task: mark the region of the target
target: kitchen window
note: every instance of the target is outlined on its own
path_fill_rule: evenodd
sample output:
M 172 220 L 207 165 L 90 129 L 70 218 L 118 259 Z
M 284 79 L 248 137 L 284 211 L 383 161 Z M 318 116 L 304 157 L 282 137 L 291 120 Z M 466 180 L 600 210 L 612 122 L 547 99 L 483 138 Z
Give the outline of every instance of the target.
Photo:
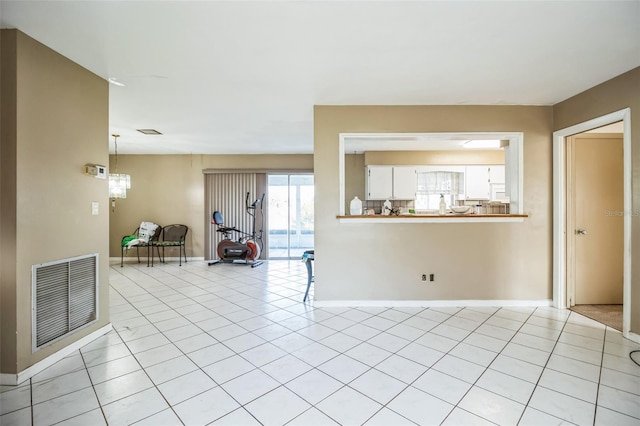
M 443 195 L 448 206 L 455 205 L 457 200 L 464 199 L 464 173 L 452 171 L 417 171 L 417 182 L 415 206 L 415 210 L 433 210 L 438 209 L 441 195 Z

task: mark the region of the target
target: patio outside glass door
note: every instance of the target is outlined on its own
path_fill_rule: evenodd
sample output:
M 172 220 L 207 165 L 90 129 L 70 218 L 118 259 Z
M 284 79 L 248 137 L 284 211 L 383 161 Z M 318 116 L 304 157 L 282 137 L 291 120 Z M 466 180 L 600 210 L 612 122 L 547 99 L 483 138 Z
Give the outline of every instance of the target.
M 267 176 L 268 212 L 268 233 L 269 259 L 279 259 L 300 258 L 305 250 L 312 249 L 314 245 L 314 178 L 312 174 L 271 174 Z

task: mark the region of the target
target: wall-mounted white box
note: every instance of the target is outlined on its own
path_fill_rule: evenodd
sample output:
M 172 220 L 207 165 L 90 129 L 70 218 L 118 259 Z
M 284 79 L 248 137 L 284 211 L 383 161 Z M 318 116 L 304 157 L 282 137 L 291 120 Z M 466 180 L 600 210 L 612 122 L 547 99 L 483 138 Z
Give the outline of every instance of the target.
M 94 164 L 85 164 L 83 170 L 85 175 L 93 176 L 100 179 L 106 179 L 106 166 Z

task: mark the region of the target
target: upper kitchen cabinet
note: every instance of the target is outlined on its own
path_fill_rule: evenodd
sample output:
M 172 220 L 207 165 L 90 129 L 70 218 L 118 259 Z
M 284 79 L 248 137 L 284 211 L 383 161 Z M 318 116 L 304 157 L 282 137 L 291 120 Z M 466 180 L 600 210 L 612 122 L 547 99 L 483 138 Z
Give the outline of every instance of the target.
M 417 182 L 416 173 L 416 168 L 411 166 L 393 166 L 393 198 L 397 200 L 411 200 L 415 199 Z
M 409 166 L 375 166 L 371 165 L 366 167 L 366 200 L 411 200 L 415 199 L 416 191 L 416 171 L 415 167 Z
M 490 184 L 505 184 L 505 165 L 493 165 L 489 167 L 489 178 Z
M 504 194 L 505 190 L 505 165 L 493 165 L 487 166 L 484 165 L 480 166 L 465 166 L 465 198 L 468 200 L 491 200 L 499 198 L 499 194 Z
M 389 166 L 366 166 L 366 176 L 365 180 L 366 184 L 365 194 L 367 200 L 384 200 L 393 198 L 393 167 Z

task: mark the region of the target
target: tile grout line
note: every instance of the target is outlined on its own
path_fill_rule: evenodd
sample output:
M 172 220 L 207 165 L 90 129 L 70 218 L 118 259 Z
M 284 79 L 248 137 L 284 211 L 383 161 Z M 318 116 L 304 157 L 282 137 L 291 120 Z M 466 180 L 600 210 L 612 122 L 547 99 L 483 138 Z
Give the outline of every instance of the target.
M 427 369 L 412 381 L 400 392 L 385 404 L 381 404 L 383 406 L 365 421 L 368 421 L 380 412 L 385 408 L 399 415 L 404 418 L 407 418 L 400 413 L 388 407 L 389 404 L 394 400 L 403 392 L 413 386 L 413 384 L 423 376 L 430 370 L 431 370 L 433 366 L 441 360 L 447 355 L 456 347 L 463 341 L 461 339 L 457 344 L 452 347 L 449 351 L 443 353 L 441 357 L 429 366 L 428 365 Z M 432 330 L 441 325 L 453 317 L 458 313 L 464 310 L 464 307 L 460 307 L 455 313 L 451 314 L 447 314 L 449 316 L 431 329 L 412 341 L 411 343 L 421 344 L 416 342 L 419 338 L 431 332 Z M 426 392 L 426 393 L 433 397 L 434 397 L 446 403 L 451 404 L 439 398 Z M 398 354 L 399 351 L 409 345 L 405 345 L 405 346 L 393 354 L 403 357 Z M 435 351 L 442 352 L 433 348 L 428 348 Z M 444 422 L 450 413 L 449 412 L 443 421 Z M 431 309 L 428 307 L 422 311 Z M 481 322 L 484 323 L 488 318 Z M 421 389 L 415 388 L 422 392 L 425 391 L 419 390 Z M 445 337 L 437 334 L 436 335 L 443 337 Z M 450 325 L 453 327 L 458 328 L 454 326 Z M 435 310 L 437 312 L 441 312 L 436 310 Z M 479 327 L 479 326 L 475 328 L 477 329 Z M 418 314 L 413 315 L 417 316 Z M 413 420 L 408 419 L 409 421 Z M 410 360 L 414 362 L 416 361 Z M 404 358 L 407 359 L 409 358 Z M 455 405 L 454 408 L 455 410 Z
M 33 400 L 33 379 L 31 376 L 29 379 L 29 384 L 30 404 L 31 424 L 34 425 L 35 423 L 34 403 Z
M 598 386 L 596 394 L 596 401 L 594 404 L 595 411 L 594 416 L 594 425 L 595 423 L 595 417 L 598 411 L 597 411 L 599 407 L 598 403 L 600 391 L 600 387 L 603 386 L 610 387 L 615 390 L 623 392 L 627 392 L 627 391 L 610 386 L 601 384 L 601 380 L 603 369 L 605 369 L 603 362 L 604 358 L 606 354 L 605 349 L 607 341 L 606 339 L 607 333 L 610 333 L 609 329 L 616 329 L 612 327 L 606 326 L 605 331 L 603 346 L 603 350 L 602 354 L 600 372 Z M 640 420 L 640 416 L 634 416 L 623 412 L 616 409 L 605 407 L 601 407 L 614 412 L 636 419 Z M 625 373 L 619 372 L 625 374 Z
M 156 388 L 159 388 L 158 387 L 148 374 L 146 371 L 146 368 L 142 366 L 135 355 L 128 346 L 127 344 L 128 342 L 123 339 L 122 338 L 117 330 L 113 329 L 119 336 L 123 343 L 125 344 L 136 361 L 140 366 L 142 370 L 144 370 L 147 376 Z M 168 360 L 175 359 L 181 356 L 184 356 L 190 359 L 188 356 L 188 353 L 185 352 L 177 346 L 176 346 L 174 341 L 168 338 L 167 337 L 162 330 L 157 329 L 157 327 L 155 328 L 158 330 L 158 334 L 161 334 L 170 341 L 170 343 L 178 349 L 182 354 L 180 356 L 172 358 Z M 167 403 L 169 407 L 173 410 L 173 406 L 168 402 L 160 390 L 158 389 L 158 391 L 163 397 Z M 187 319 L 192 325 L 194 325 L 202 330 L 203 334 L 207 334 L 208 336 L 208 333 L 191 321 Z M 139 311 L 135 306 L 136 305 L 132 305 L 134 309 L 138 310 L 145 319 L 146 319 L 146 315 Z M 202 371 L 202 368 L 196 364 L 194 363 L 197 367 L 198 366 L 198 370 L 201 370 L 206 376 L 206 372 Z M 117 292 L 123 297 L 127 298 L 121 294 L 117 289 L 113 289 Z M 220 386 L 216 381 L 212 379 L 214 383 L 218 386 Z M 218 344 L 223 343 L 214 338 L 218 343 L 215 344 Z M 149 366 L 149 367 L 160 364 L 161 362 L 160 363 L 154 364 Z M 184 318 L 183 314 L 178 313 L 178 316 L 179 315 Z M 170 307 L 169 306 L 170 310 L 176 310 Z M 182 295 L 187 298 L 191 298 L 190 297 Z M 148 337 L 150 336 L 145 336 L 141 338 Z M 166 381 L 168 382 L 172 380 L 174 380 L 173 379 Z M 151 324 L 155 326 L 152 321 Z M 130 341 L 133 341 L 138 339 L 134 339 Z M 151 348 L 150 350 L 154 349 L 155 348 Z M 199 395 L 198 393 L 197 395 L 193 395 L 195 396 Z M 141 352 L 145 352 L 146 350 L 145 351 L 141 351 Z M 207 391 L 210 390 L 209 388 Z M 209 377 L 208 374 L 207 377 Z M 166 330 L 169 331 L 171 330 Z M 184 340 L 186 339 L 181 339 Z M 162 361 L 165 362 L 167 361 Z M 176 415 L 177 417 L 177 412 Z
M 92 379 L 90 374 L 89 373 L 87 365 L 83 355 L 82 351 L 78 350 L 80 356 L 87 375 L 91 384 L 91 387 L 98 403 L 99 408 L 105 422 L 108 425 L 106 414 L 103 409 L 103 406 L 99 398 Z
M 339 352 L 339 354 L 332 358 L 313 368 L 321 372 L 321 373 L 326 374 L 336 380 L 342 384 L 342 386 L 333 392 L 326 396 L 315 404 L 312 404 L 312 407 L 316 409 L 339 424 L 337 420 L 332 418 L 331 416 L 318 408 L 317 405 L 331 396 L 335 394 L 344 388 L 348 388 L 354 391 L 368 399 L 372 400 L 377 404 L 381 405 L 381 407 L 373 413 L 370 417 L 366 419 L 364 423 L 365 423 L 384 409 L 388 407 L 387 406 L 395 397 L 383 405 L 369 396 L 348 385 L 373 369 L 383 374 L 389 375 L 383 371 L 378 370 L 374 367 L 380 364 L 391 357 L 391 356 L 396 355 L 412 362 L 416 362 L 398 354 L 398 352 L 415 341 L 429 332 L 430 331 L 425 331 L 421 335 L 410 341 L 399 349 L 394 352 L 387 351 L 391 353 L 385 358 L 373 366 L 370 366 L 348 355 L 346 352 L 364 343 L 367 343 L 373 346 L 386 351 L 386 348 L 381 348 L 368 342 L 369 340 L 382 334 L 387 332 L 391 328 L 395 327 L 395 325 L 385 330 L 375 329 L 379 332 L 371 337 L 365 341 L 359 341 L 359 343 L 343 352 Z M 350 380 L 349 382 L 345 383 L 328 374 L 317 368 L 336 358 L 341 355 L 343 355 L 355 361 L 363 364 L 369 367 L 366 371 Z M 384 319 L 389 320 L 388 318 L 378 316 L 382 313 L 393 309 L 394 308 L 385 307 L 385 309 L 380 312 L 376 314 L 372 314 L 369 318 L 364 319 L 357 322 L 353 325 L 361 324 L 359 325 L 366 325 L 361 323 L 373 317 L 379 317 Z M 429 309 L 428 307 L 410 316 L 404 320 L 395 324 L 398 325 L 413 317 L 418 316 L 419 313 L 423 312 Z M 406 385 L 400 393 L 399 391 L 398 395 L 403 392 L 410 387 L 412 382 L 408 384 L 401 382 Z M 347 311 L 343 312 L 344 313 L 348 312 L 352 310 L 356 310 L 367 313 L 367 312 L 359 310 L 357 307 L 349 307 Z M 438 324 L 439 325 L 453 316 L 452 314 L 445 314 L 449 317 Z M 391 411 L 404 418 L 410 421 L 412 421 L 401 414 L 391 410 Z M 302 413 L 291 420 L 291 421 L 300 416 L 305 413 Z M 341 316 L 342 318 L 349 319 L 344 317 L 340 314 L 334 316 Z M 341 333 L 345 329 L 337 331 L 337 333 Z M 324 346 L 330 349 L 336 350 L 332 348 L 325 345 Z M 428 366 L 425 372 L 432 368 Z M 422 374 L 413 380 L 416 381 Z M 319 340 L 317 343 L 322 344 Z M 458 312 L 459 312 L 463 309 L 459 309 Z M 393 335 L 395 337 L 401 337 Z M 305 411 L 305 412 L 311 409 L 311 408 Z M 434 326 L 434 328 L 438 326 Z
M 306 412 L 314 408 L 339 424 L 339 422 L 328 414 L 318 408 L 317 405 L 331 396 L 343 389 L 347 387 L 359 393 L 365 397 L 377 403 L 379 403 L 368 396 L 363 394 L 356 389 L 350 387 L 347 385 L 375 367 L 370 367 L 366 364 L 369 369 L 356 377 L 346 384 L 340 380 L 321 370 L 318 367 L 327 363 L 341 355 L 343 355 L 357 362 L 362 363 L 362 362 L 347 355 L 345 351 L 339 352 L 325 344 L 321 343 L 321 340 L 343 332 L 343 330 L 337 330 L 325 325 L 324 327 L 330 328 L 335 331 L 335 332 L 319 341 L 311 339 L 315 343 L 319 344 L 329 349 L 337 352 L 338 354 L 315 366 L 308 364 L 313 368 L 293 378 L 285 383 L 280 383 L 279 387 L 281 386 L 292 392 L 300 398 L 311 405 L 310 407 L 286 423 L 289 423 L 302 415 Z M 302 397 L 286 386 L 286 384 L 314 370 L 326 375 L 339 382 L 342 386 L 329 394 L 316 403 L 313 404 Z M 322 325 L 322 322 L 332 318 L 339 317 L 348 320 L 348 318 L 344 317 L 340 314 L 333 314 L 333 316 L 319 322 L 312 321 L 316 324 Z M 346 350 L 348 351 L 366 342 L 356 338 L 353 339 L 359 340 L 358 344 Z M 376 315 L 371 315 L 369 318 L 356 322 L 348 327 L 348 328 L 361 323 L 366 320 Z M 302 358 L 300 358 L 293 353 L 287 353 L 299 360 L 306 363 Z M 249 403 L 277 389 L 275 388 L 249 402 Z M 383 333 L 385 331 L 376 329 L 379 333 L 375 334 L 372 338 Z M 344 313 L 348 312 L 357 308 L 349 307 Z M 312 343 L 301 348 L 310 346 L 314 343 Z M 391 308 L 386 308 L 383 313 Z M 323 308 L 314 308 L 318 310 Z M 263 372 L 266 374 L 270 376 L 267 372 Z M 389 357 L 393 355 L 392 352 Z M 295 331 L 294 333 L 300 334 Z M 273 376 L 272 378 L 277 381 Z M 352 336 L 346 335 L 348 336 L 354 338 Z
M 178 420 L 184 425 L 182 418 L 176 413 L 173 405 L 167 400 L 165 396 L 161 391 L 158 386 L 149 375 L 145 368 L 139 362 L 135 355 L 128 346 L 124 339 L 123 342 L 127 347 L 136 361 L 149 379 L 153 386 L 163 398 L 169 407 L 175 415 Z M 207 389 L 197 394 L 192 396 L 186 400 L 180 402 L 176 405 L 187 401 L 190 399 L 202 394 L 216 387 L 218 387 L 237 403 L 240 407 L 244 408 L 244 404 L 242 404 L 238 401 L 230 394 L 215 380 L 208 375 L 199 365 L 194 363 L 198 367 L 197 369 L 207 376 L 217 385 L 213 388 Z M 186 357 L 193 362 L 188 356 L 188 353 L 186 353 L 180 348 L 170 339 L 167 339 L 183 354 L 181 355 Z M 159 412 L 135 421 L 137 422 L 143 420 L 161 412 L 165 410 L 162 410 Z M 158 330 L 160 335 L 161 334 L 166 338 L 167 338 L 162 331 Z M 122 341 L 122 339 L 117 330 L 113 329 L 119 336 Z M 231 412 L 223 414 L 220 418 L 225 416 Z M 247 411 L 251 416 L 255 418 L 252 413 Z M 218 345 L 223 342 L 218 341 Z M 177 378 L 176 378 L 166 381 L 168 382 Z M 212 421 L 218 420 L 217 418 Z M 146 318 L 144 314 L 142 315 Z M 205 331 L 204 333 L 208 335 Z M 232 413 L 235 409 L 231 411 Z M 227 348 L 231 350 L 233 349 Z M 174 359 L 179 357 L 175 357 Z M 143 391 L 137 392 L 139 393 Z
M 547 360 L 539 377 L 535 384 L 533 391 L 527 400 L 526 407 L 530 406 L 531 399 L 532 399 L 535 392 L 538 387 L 547 388 L 539 385 L 541 379 L 546 369 L 550 359 L 553 354 L 558 343 L 562 335 L 571 316 L 571 312 L 567 317 L 561 330 L 556 340 Z M 553 417 L 558 418 L 558 417 L 545 411 L 532 407 L 530 407 Z M 524 410 L 518 421 L 518 425 L 522 420 L 523 415 L 524 417 Z M 564 419 L 559 419 L 567 422 L 569 421 Z M 564 395 L 566 395 L 561 392 L 557 392 Z
M 224 389 L 221 385 L 212 378 L 213 382 L 217 384 L 217 386 L 222 388 L 222 390 L 226 392 L 232 399 L 238 403 L 240 407 L 244 408 L 244 407 L 246 404 L 242 404 L 238 401 Z M 233 352 L 238 356 L 242 356 L 237 352 L 231 348 L 230 348 L 225 345 L 224 344 L 224 342 L 214 338 L 214 339 L 218 341 L 218 344 L 222 344 L 226 347 Z M 183 353 L 183 355 L 187 357 L 188 359 L 188 354 L 183 351 L 178 347 L 176 346 L 178 350 Z M 256 366 L 249 361 L 247 360 L 250 363 L 255 367 L 253 371 L 257 369 L 261 371 L 260 367 Z M 202 367 L 198 366 L 198 369 L 202 371 L 208 377 L 210 377 L 206 372 L 202 370 Z M 270 391 L 266 393 L 255 398 L 254 400 L 267 394 L 268 393 L 272 391 Z M 241 375 L 236 377 L 237 378 L 249 373 L 250 372 L 246 372 Z M 247 333 L 242 334 L 244 335 L 245 334 L 249 334 L 249 333 L 253 334 L 252 332 L 247 330 Z M 158 330 L 160 334 L 163 334 L 164 336 L 164 332 L 160 330 Z M 295 332 L 296 331 L 290 331 L 292 332 L 285 334 L 288 335 L 289 335 Z M 187 319 L 188 321 L 197 326 L 197 325 L 190 320 Z M 201 329 L 205 334 L 210 334 L 202 329 Z M 146 315 L 142 313 L 141 313 L 143 317 L 147 318 L 146 317 Z M 232 323 L 237 325 L 237 322 L 233 321 L 232 322 Z M 283 356 L 276 359 L 276 360 L 279 359 L 287 355 L 283 355 Z M 249 412 L 246 410 L 244 411 L 247 411 L 253 418 L 253 415 Z M 169 339 L 174 345 L 175 347 L 175 343 L 171 340 Z M 277 387 L 281 386 L 284 386 L 284 384 L 281 384 Z M 247 405 L 249 403 L 253 401 L 253 400 L 248 402 L 247 401 Z M 131 305 L 136 309 L 138 309 L 134 306 L 136 305 Z M 240 306 L 233 302 L 230 302 L 235 304 L 238 306 Z M 231 356 L 229 357 L 223 359 L 227 359 L 231 357 Z M 168 307 L 174 310 L 176 310 L 170 307 Z M 182 316 L 182 314 L 178 313 L 178 314 Z M 255 315 L 258 316 L 263 316 L 261 315 Z M 226 413 L 225 415 L 229 414 L 230 413 Z M 246 309 L 242 307 L 240 307 L 243 309 Z M 125 343 L 123 339 L 123 343 L 127 344 Z M 150 381 L 153 383 L 153 380 Z M 267 342 L 265 343 L 269 343 L 271 342 Z M 269 374 L 265 373 L 263 374 L 267 374 L 267 375 Z M 123 297 L 125 296 L 120 295 Z M 252 348 L 247 349 L 248 350 Z M 169 406 L 171 406 L 170 403 Z M 189 296 L 184 296 L 187 297 Z M 278 308 L 281 309 L 283 308 Z M 298 314 L 293 314 L 296 315 Z M 135 359 L 135 354 L 134 357 Z M 229 379 L 232 380 L 234 379 Z M 154 385 L 155 387 L 155 382 Z M 232 410 L 235 411 L 237 410 Z M 267 301 L 266 303 L 268 303 Z M 208 307 L 207 309 L 209 309 Z M 223 314 L 222 316 L 224 316 Z M 198 328 L 200 328 L 199 326 Z M 238 337 L 237 335 L 236 337 Z M 284 337 L 283 335 L 282 337 Z M 205 390 L 204 392 L 206 392 Z M 125 298 L 126 300 L 126 297 Z M 133 356 L 133 353 L 132 354 Z M 273 380 L 273 377 L 272 378 Z M 167 402 L 168 404 L 168 401 Z
M 119 338 L 125 345 L 129 351 L 131 355 L 149 380 L 153 386 L 167 404 L 172 411 L 183 425 L 185 424 L 179 416 L 178 416 L 173 407 L 169 402 L 149 375 L 145 368 L 141 365 L 139 361 L 127 343 L 121 336 L 119 331 L 114 328 L 113 331 L 117 334 Z M 137 420 L 134 423 L 138 422 L 151 417 L 164 411 L 164 409 L 150 415 Z M 113 401 L 106 405 L 110 404 L 128 397 L 135 395 L 134 393 L 125 397 Z M 140 393 L 152 388 L 147 388 L 136 393 Z M 118 294 L 122 295 L 118 290 L 114 289 Z M 128 373 L 117 377 L 122 377 L 131 373 Z M 102 405 L 98 399 L 101 408 L 102 410 Z M 142 314 L 145 318 L 146 320 L 146 315 Z M 105 422 L 106 420 L 106 414 L 105 416 Z
M 33 377 L 29 378 L 28 383 L 30 394 L 31 422 L 35 425 L 35 417 L 34 408 L 39 405 L 53 400 L 57 398 L 61 398 L 86 389 L 93 388 L 93 384 L 91 380 L 83 358 L 81 357 L 83 363 L 83 367 L 77 370 L 69 371 L 66 372 L 35 383 L 33 381 Z M 90 386 L 66 392 L 42 401 L 34 404 L 33 395 L 34 387 L 38 386 L 41 383 L 52 382 L 61 377 L 80 372 L 85 371 L 90 381 Z M 85 414 L 93 410 L 89 410 L 58 421 L 54 424 L 57 424 Z M 72 356 L 71 354 L 64 357 L 66 358 Z M 78 348 L 79 355 L 81 356 L 80 350 Z
M 597 413 L 598 413 L 598 403 L 601 383 L 602 375 L 603 363 L 605 351 L 606 344 L 607 330 L 608 327 L 605 326 L 602 347 L 602 352 L 600 361 L 600 365 L 598 379 L 598 385 L 596 391 L 596 398 L 594 404 L 593 421 L 593 425 L 595 426 Z
M 458 357 L 452 354 L 449 353 L 454 350 L 459 344 L 464 342 L 464 339 L 474 332 L 485 323 L 498 312 L 502 309 L 501 308 L 497 308 L 496 311 L 480 323 L 475 329 L 470 331 L 471 330 L 462 329 L 460 330 L 469 331 L 469 333 L 463 339 L 459 341 L 448 351 L 443 354 L 438 360 L 434 362 L 431 366 L 427 367 L 427 370 L 421 374 L 417 377 L 404 388 L 404 390 L 399 393 L 393 398 L 385 404 L 381 404 L 383 405 L 383 407 L 372 415 L 367 421 L 369 420 L 384 408 L 386 407 L 395 413 L 404 417 L 404 416 L 391 409 L 386 406 L 392 401 L 400 394 L 405 390 L 412 386 L 416 381 L 430 370 L 434 367 L 433 366 L 447 355 L 451 355 L 451 356 L 461 360 L 464 361 L 472 363 L 476 365 L 482 366 L 482 365 L 471 362 Z M 444 324 L 447 321 L 453 317 L 454 317 L 465 309 L 465 307 L 459 307 L 457 311 L 455 313 L 451 314 L 445 314 L 449 316 L 448 317 L 448 318 L 441 321 L 440 323 L 424 333 L 409 343 L 409 344 L 413 343 L 419 344 L 420 346 L 420 343 L 416 342 L 416 340 L 423 336 L 427 334 L 432 330 L 440 325 Z M 398 354 L 398 352 L 408 345 L 408 344 L 407 344 L 394 353 L 392 353 L 392 355 L 396 355 L 409 360 L 410 361 L 415 362 Z M 451 404 L 447 401 L 443 400 L 440 398 L 427 392 L 424 392 L 448 404 Z M 449 374 L 441 372 L 440 371 L 436 369 L 435 371 L 437 371 L 448 376 L 450 376 Z M 527 319 L 529 319 L 535 311 L 534 309 Z M 429 310 L 430 308 L 428 308 L 428 307 L 419 312 L 424 312 L 425 310 Z M 435 349 L 427 347 L 427 348 L 440 352 L 442 352 Z M 453 325 L 448 325 L 455 328 L 460 328 Z M 476 380 L 476 383 L 482 375 L 482 373 Z M 443 421 L 446 420 L 446 419 L 451 412 L 447 415 Z M 495 359 L 500 353 L 496 353 Z M 486 368 L 485 366 L 485 372 L 489 367 L 488 365 Z M 348 383 L 350 383 L 357 379 L 358 378 L 354 379 Z M 455 403 L 454 408 L 458 407 L 457 403 L 456 405 Z M 526 322 L 526 319 L 522 324 L 523 326 Z M 412 316 L 412 317 L 417 315 L 419 314 L 417 313 L 413 315 Z M 447 338 L 438 334 L 436 334 L 436 335 L 443 337 Z M 403 322 L 407 320 L 411 317 L 410 317 L 401 322 Z M 365 396 L 371 399 L 371 398 L 366 395 L 362 394 Z M 350 387 L 352 389 L 356 391 L 358 390 Z M 464 394 L 463 396 L 460 400 L 464 399 Z M 461 318 L 465 319 L 467 318 L 462 317 L 458 317 Z M 472 383 L 472 387 L 475 385 L 475 381 L 473 385 Z M 386 310 L 392 309 L 394 308 L 389 308 Z M 391 355 L 388 357 L 384 359 L 388 359 Z M 379 363 L 375 365 L 377 365 L 381 363 L 382 361 Z M 469 345 L 474 346 L 476 345 L 473 345 L 469 344 Z M 441 312 L 436 310 L 435 310 L 437 312 Z M 481 348 L 479 349 L 483 349 L 485 348 Z M 385 374 L 387 373 L 381 372 Z M 344 354 L 347 356 L 349 355 Z M 371 368 L 375 368 L 375 366 L 374 367 Z M 494 351 L 489 351 L 492 352 Z
M 288 423 L 294 420 L 301 415 L 310 410 L 314 408 L 319 411 L 322 412 L 316 408 L 317 404 L 313 404 L 307 401 L 286 387 L 286 383 L 288 383 L 305 374 L 317 368 L 311 365 L 310 365 L 300 358 L 292 353 L 288 352 L 284 355 L 273 360 L 264 365 L 267 365 L 271 363 L 281 359 L 289 355 L 290 355 L 309 366 L 313 368 L 295 377 L 284 383 L 279 382 L 276 378 L 271 376 L 268 372 L 263 371 L 261 367 L 254 364 L 249 360 L 243 357 L 242 357 L 241 353 L 245 352 L 249 350 L 253 349 L 253 347 L 239 353 L 231 348 L 229 348 L 225 345 L 229 349 L 234 352 L 236 356 L 239 356 L 244 359 L 255 367 L 253 370 L 244 373 L 234 378 L 230 379 L 224 383 L 234 380 L 256 370 L 260 371 L 278 383 L 277 387 L 263 394 L 258 396 L 252 400 L 248 401 L 246 404 L 242 404 L 238 401 L 231 395 L 228 395 L 232 398 L 240 405 L 237 409 L 232 411 L 233 412 L 237 411 L 238 409 L 242 409 L 254 418 L 258 423 L 262 424 L 250 411 L 246 410 L 245 406 L 258 399 L 282 387 L 288 390 L 293 393 L 299 398 L 300 398 L 311 406 L 298 415 L 286 422 Z M 290 332 L 273 340 L 276 340 L 282 337 L 288 336 L 294 333 L 300 334 L 296 332 L 300 330 L 292 330 L 285 326 L 282 327 L 287 328 Z M 270 344 L 282 350 L 282 349 L 272 343 L 272 340 L 266 340 L 264 344 Z M 259 299 L 254 299 L 264 303 L 270 304 L 272 303 Z M 303 316 L 295 313 L 291 313 L 295 316 L 299 317 L 304 318 Z M 289 312 L 286 308 L 282 308 L 278 307 L 278 310 L 283 310 Z M 279 300 L 285 299 L 289 299 L 293 301 L 293 300 L 286 296 Z M 239 325 L 237 321 L 232 321 L 232 324 Z M 264 315 L 259 314 L 254 317 L 263 317 Z M 249 332 L 247 334 L 253 334 L 253 331 L 247 330 Z M 226 391 L 222 386 L 222 384 L 217 385 L 221 388 Z M 318 341 L 311 339 L 315 343 L 319 343 Z M 321 324 L 314 321 L 311 321 L 315 324 Z M 272 324 L 265 326 L 260 328 L 265 328 L 271 325 Z M 310 344 L 298 349 L 301 349 L 312 344 Z M 221 417 L 223 417 L 231 413 L 227 413 Z M 273 322 L 273 324 L 279 324 L 278 322 Z M 338 333 L 340 331 L 337 331 L 331 335 Z M 231 356 L 223 359 L 228 359 L 232 357 Z M 303 338 L 307 336 L 301 335 Z M 244 306 L 243 309 L 247 309 Z M 220 343 L 223 344 L 222 340 Z M 220 360 L 215 363 L 222 361 Z M 206 374 L 208 373 L 202 371 Z M 218 420 L 217 418 L 214 422 Z M 316 308 L 311 309 L 315 310 Z M 336 315 L 331 316 L 335 317 Z M 213 381 L 218 383 L 215 380 Z M 243 328 L 245 327 L 239 326 Z M 338 356 L 340 355 L 336 355 L 336 357 Z M 308 327 L 303 327 L 306 328 Z M 258 330 L 260 329 L 255 329 Z M 229 340 L 231 339 L 226 339 Z M 327 413 L 322 413 L 325 414 Z
M 498 356 L 502 353 L 508 344 L 512 342 L 513 338 L 517 335 L 518 331 L 522 328 L 533 315 L 536 309 L 534 309 L 527 317 L 513 335 L 507 342 L 501 350 L 501 351 L 496 354 L 492 360 L 484 369 L 484 370 L 478 377 L 471 386 L 462 396 L 454 406 L 454 409 L 451 410 L 443 420 L 443 423 L 447 419 L 456 408 L 469 412 L 463 408 L 459 406 L 460 403 L 476 385 L 477 383 L 490 367 Z M 474 330 L 475 331 L 504 308 L 500 306 L 495 312 Z M 495 423 L 490 420 L 475 413 L 470 413 L 490 422 Z M 507 399 L 511 400 L 511 398 L 506 398 L 501 395 L 495 394 L 497 395 Z M 491 391 L 484 389 L 487 391 L 496 394 Z M 500 318 L 504 317 L 498 316 Z M 526 410 L 527 405 L 525 405 Z

